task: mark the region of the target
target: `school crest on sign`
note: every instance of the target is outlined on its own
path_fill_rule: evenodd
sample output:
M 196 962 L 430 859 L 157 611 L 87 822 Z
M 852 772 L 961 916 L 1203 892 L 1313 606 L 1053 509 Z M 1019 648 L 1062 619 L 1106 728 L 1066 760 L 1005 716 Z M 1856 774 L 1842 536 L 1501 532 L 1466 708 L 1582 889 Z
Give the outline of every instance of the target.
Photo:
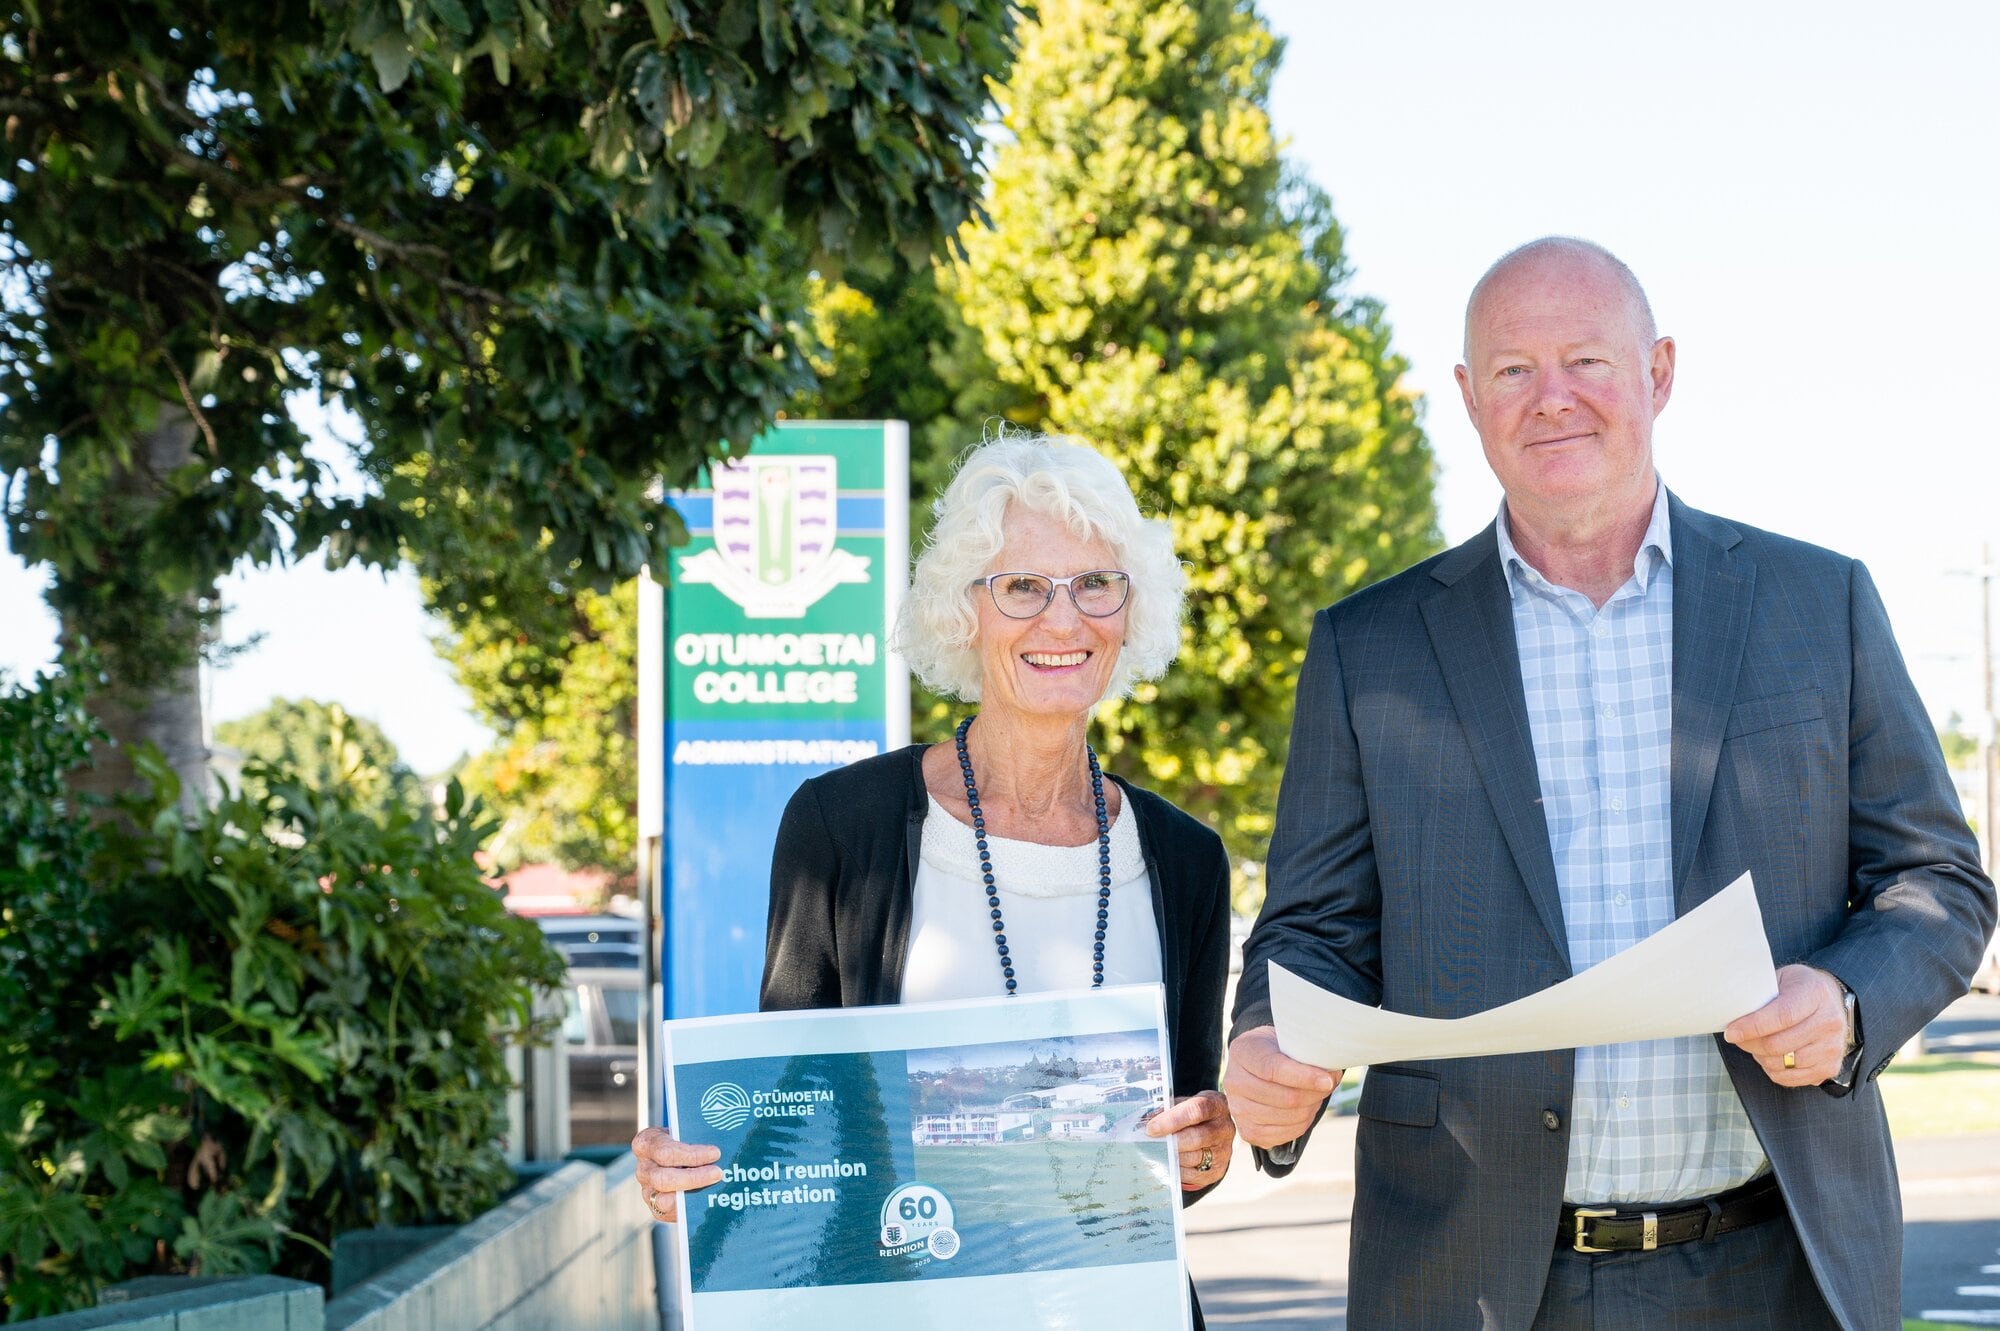
M 678 576 L 682 582 L 711 584 L 753 618 L 799 618 L 838 584 L 867 582 L 870 560 L 837 547 L 836 459 L 828 454 L 741 458 L 712 469 L 713 547 L 680 559 Z

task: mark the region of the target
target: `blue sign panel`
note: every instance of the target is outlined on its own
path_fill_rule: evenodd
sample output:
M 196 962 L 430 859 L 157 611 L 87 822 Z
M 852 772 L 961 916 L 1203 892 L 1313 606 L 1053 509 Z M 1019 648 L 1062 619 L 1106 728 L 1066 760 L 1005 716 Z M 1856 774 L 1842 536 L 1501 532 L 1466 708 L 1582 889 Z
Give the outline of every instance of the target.
M 802 781 L 817 774 L 908 742 L 908 675 L 887 650 L 887 635 L 907 574 L 907 429 L 901 422 L 833 423 L 780 424 L 746 454 L 705 474 L 705 488 L 669 496 L 693 536 L 667 569 L 663 633 L 642 646 L 662 667 L 645 673 L 664 695 L 663 749 L 641 759 L 661 764 L 665 810 L 662 966 L 665 1016 L 676 1018 L 755 1011 L 761 979 L 772 847 L 783 807 Z

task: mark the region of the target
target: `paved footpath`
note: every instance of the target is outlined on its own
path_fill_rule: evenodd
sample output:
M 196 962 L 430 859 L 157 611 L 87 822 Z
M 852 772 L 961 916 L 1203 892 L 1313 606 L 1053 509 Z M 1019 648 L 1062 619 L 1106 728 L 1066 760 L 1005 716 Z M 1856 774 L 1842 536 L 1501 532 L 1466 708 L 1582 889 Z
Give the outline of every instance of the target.
M 1897 1145 L 1905 1208 L 1904 1315 L 1956 1325 L 2000 1327 L 2000 1133 L 1913 1141 Z M 2000 1053 L 2000 998 L 1974 996 L 1958 1002 L 1927 1029 L 1929 1052 L 1940 1054 Z
M 1347 1227 L 1352 1205 L 1354 1117 L 1324 1122 L 1298 1170 L 1281 1181 L 1257 1173 L 1241 1143 L 1229 1175 L 1215 1192 L 1186 1212 L 1189 1264 L 1210 1327 L 1256 1327 L 1263 1331 L 1345 1331 Z M 1963 1325 L 2000 1327 L 2000 1134 L 1912 1141 L 1897 1145 L 1906 1220 L 1904 1315 Z M 1990 1027 L 1994 1048 L 2000 1048 L 2000 1001 L 1973 999 L 1949 1012 L 1934 1030 L 1969 1035 L 1968 1018 Z
M 1256 1326 L 1262 1331 L 1302 1331 L 1344 1327 L 1348 1234 L 1353 1185 L 1352 1161 L 1356 1119 L 1350 1116 L 1323 1121 L 1298 1169 L 1281 1181 L 1256 1171 L 1248 1148 L 1239 1142 L 1228 1178 L 1212 1193 L 1185 1212 L 1189 1265 L 1208 1327 Z

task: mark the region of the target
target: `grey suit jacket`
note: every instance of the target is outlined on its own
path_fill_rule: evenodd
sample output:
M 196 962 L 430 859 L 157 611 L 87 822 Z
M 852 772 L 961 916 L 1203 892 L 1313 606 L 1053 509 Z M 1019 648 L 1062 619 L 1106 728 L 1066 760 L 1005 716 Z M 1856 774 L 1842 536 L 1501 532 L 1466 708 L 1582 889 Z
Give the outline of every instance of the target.
M 1857 993 L 1866 1042 L 1853 1094 L 1775 1087 L 1749 1057 L 1718 1039 L 1726 1066 L 1772 1163 L 1817 1281 L 1845 1327 L 1899 1326 L 1901 1217 L 1894 1163 L 1875 1076 L 1907 1039 L 1965 989 L 1995 919 L 1995 898 L 1873 584 L 1857 561 L 1698 512 L 1670 500 L 1675 573 L 1671 778 L 1672 870 L 1680 913 L 1752 870 L 1774 958 L 1826 968 Z M 1262 915 L 1246 946 L 1235 1031 L 1269 1021 L 1267 960 L 1356 1000 L 1422 1016 L 1458 1018 L 1563 981 L 1571 973 L 1504 578 L 1491 527 L 1474 539 L 1319 613 L 1302 673 Z M 1348 1321 L 1356 1330 L 1530 1326 L 1556 1241 L 1566 1168 L 1574 1053 L 1564 1052 L 1390 1065 L 1370 1069 L 1360 1101 Z

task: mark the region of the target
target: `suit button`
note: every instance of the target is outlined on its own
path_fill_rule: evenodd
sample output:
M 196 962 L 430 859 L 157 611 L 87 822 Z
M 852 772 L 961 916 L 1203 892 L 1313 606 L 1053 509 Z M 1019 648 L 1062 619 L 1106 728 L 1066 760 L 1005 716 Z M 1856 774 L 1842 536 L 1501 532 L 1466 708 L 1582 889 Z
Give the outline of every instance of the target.
M 1553 1109 L 1545 1109 L 1542 1113 L 1542 1124 L 1550 1132 L 1560 1131 L 1562 1124 L 1561 1116 Z

